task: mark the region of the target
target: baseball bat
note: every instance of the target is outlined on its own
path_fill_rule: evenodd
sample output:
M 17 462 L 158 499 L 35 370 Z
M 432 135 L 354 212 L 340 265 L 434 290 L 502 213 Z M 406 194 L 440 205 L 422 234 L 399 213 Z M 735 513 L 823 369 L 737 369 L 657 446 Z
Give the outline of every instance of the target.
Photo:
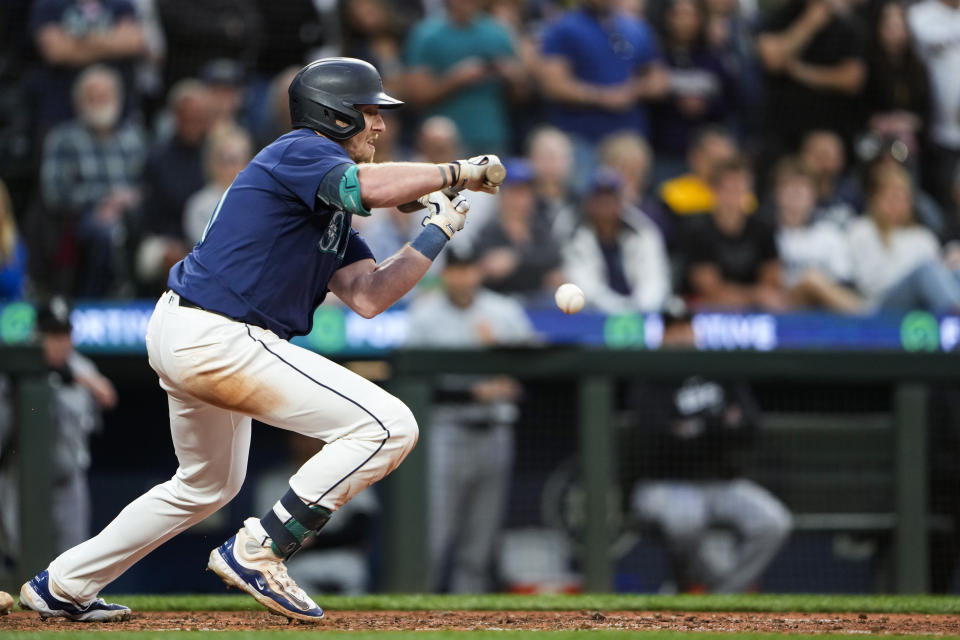
M 491 164 L 485 167 L 484 176 L 484 182 L 490 186 L 498 186 L 504 182 L 506 175 L 506 169 L 503 164 Z M 424 208 L 419 201 L 415 200 L 400 205 L 396 208 L 403 213 L 411 213 Z M 448 187 L 442 191 L 446 195 L 451 198 L 457 195 L 464 188 Z

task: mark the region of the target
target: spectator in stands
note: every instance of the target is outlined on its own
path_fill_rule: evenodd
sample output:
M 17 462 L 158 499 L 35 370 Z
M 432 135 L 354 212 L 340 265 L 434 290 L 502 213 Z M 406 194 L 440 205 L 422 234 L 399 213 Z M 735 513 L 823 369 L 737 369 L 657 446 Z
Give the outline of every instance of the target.
M 80 251 L 79 272 L 75 288 L 78 296 L 103 296 L 109 294 L 129 294 L 125 287 L 126 270 L 123 252 L 128 218 L 139 201 L 139 183 L 146 153 L 144 137 L 140 129 L 129 121 L 121 120 L 122 83 L 118 72 L 101 65 L 94 65 L 83 71 L 76 80 L 73 97 L 77 118 L 55 127 L 45 140 L 41 171 L 42 195 L 51 218 L 51 232 L 76 238 Z
M 204 152 L 204 165 L 207 182 L 203 188 L 189 197 L 183 210 L 183 227 L 187 244 L 192 245 L 200 241 L 208 223 L 222 196 L 238 174 L 249 162 L 253 156 L 250 136 L 245 130 L 226 125 L 215 129 L 208 138 Z
M 36 129 L 41 137 L 54 125 L 68 120 L 77 114 L 71 111 L 71 92 L 81 71 L 89 65 L 99 63 L 108 64 L 120 74 L 123 90 L 118 94 L 126 99 L 126 114 L 130 114 L 137 104 L 134 80 L 134 63 L 147 52 L 145 36 L 131 0 L 37 0 L 32 6 L 29 27 L 42 62 L 31 82 L 36 102 Z
M 320 2 L 313 0 L 253 0 L 260 18 L 260 25 L 255 70 L 255 75 L 260 78 L 271 79 L 288 67 L 295 66 L 299 69 L 308 62 L 323 56 L 323 52 L 334 51 L 339 25 L 335 12 L 335 0 Z
M 459 593 L 489 592 L 495 584 L 491 578 L 494 555 L 507 504 L 514 454 L 514 426 L 519 414 L 517 403 L 523 390 L 517 381 L 505 375 L 492 377 L 451 375 L 438 378 L 427 441 L 429 496 L 429 571 L 431 589 Z M 523 307 L 514 300 L 482 288 L 482 274 L 474 254 L 449 250 L 443 273 L 444 290 L 427 293 L 411 306 L 407 345 L 446 348 L 472 348 L 530 343 L 535 334 Z
M 960 2 L 956 0 L 924 0 L 913 5 L 908 9 L 907 20 L 920 57 L 926 66 L 932 91 L 932 112 L 928 123 L 929 131 L 928 158 L 923 165 L 930 170 L 924 176 L 928 181 L 928 188 L 943 206 L 947 206 L 950 200 L 951 181 L 960 163 L 960 74 L 956 73 L 960 65 Z
M 844 203 L 849 202 L 856 212 L 867 209 L 864 192 L 864 184 L 868 181 L 870 172 L 879 164 L 889 164 L 907 170 L 914 185 L 913 196 L 914 211 L 917 222 L 939 235 L 944 232 L 945 219 L 944 213 L 939 204 L 933 197 L 918 186 L 917 157 L 903 140 L 893 138 L 887 139 L 868 134 L 860 138 L 857 147 L 857 166 L 854 174 L 858 179 L 848 179 L 842 182 L 838 190 L 842 195 Z
M 737 158 L 722 163 L 715 168 L 711 183 L 715 198 L 715 204 L 710 216 L 702 217 L 690 227 L 682 240 L 684 268 L 686 283 L 696 305 L 703 308 L 742 310 L 757 309 L 772 311 L 785 311 L 789 306 L 787 293 L 783 283 L 782 271 L 773 230 L 756 217 L 745 212 L 743 203 L 750 198 L 752 186 L 752 171 L 743 160 Z
M 261 17 L 254 0 L 206 0 L 199 2 L 192 0 L 160 0 L 157 5 L 157 12 L 162 25 L 167 45 L 164 67 L 164 86 L 171 89 L 181 80 L 199 77 L 204 65 L 213 60 L 224 58 L 237 61 L 246 69 L 252 68 L 256 60 L 262 33 Z M 272 11 L 282 11 L 275 2 Z
M 943 243 L 948 264 L 955 269 L 960 268 L 960 167 L 958 167 L 953 180 L 951 205 L 947 210 L 944 222 L 944 226 L 941 238 Z
M 144 293 L 151 295 L 163 290 L 170 267 L 185 256 L 188 250 L 183 225 L 183 214 L 188 198 L 204 187 L 203 149 L 212 124 L 212 107 L 207 89 L 198 80 L 188 79 L 180 82 L 168 93 L 168 104 L 173 117 L 174 131 L 168 139 L 160 139 L 150 150 L 144 175 L 145 200 L 141 213 L 142 238 L 137 254 L 137 275 Z
M 508 107 L 511 93 L 517 95 L 525 92 L 526 78 L 516 56 L 507 30 L 483 11 L 480 0 L 447 0 L 447 11 L 444 17 L 428 17 L 414 27 L 407 41 L 405 56 L 408 69 L 402 95 L 427 116 L 443 115 L 454 121 L 467 156 L 482 153 L 506 153 L 510 148 Z
M 111 381 L 102 375 L 92 361 L 77 352 L 73 346 L 69 306 L 63 298 L 55 297 L 41 306 L 37 314 L 37 328 L 53 390 L 52 416 L 57 426 L 54 451 L 55 488 L 51 508 L 54 523 L 57 548 L 60 552 L 90 538 L 91 510 L 87 474 L 90 463 L 89 437 L 102 426 L 101 410 L 111 410 L 117 403 L 117 393 Z
M 800 307 L 824 308 L 845 313 L 859 313 L 863 308 L 863 300 L 847 285 L 852 279 L 852 264 L 844 233 L 835 225 L 826 221 L 814 222 L 813 217 L 815 209 L 815 184 L 812 176 L 798 160 L 792 157 L 785 157 L 776 165 L 772 182 L 772 213 L 777 226 L 776 237 L 778 250 L 783 267 L 783 278 L 793 304 Z
M 855 285 L 871 309 L 890 310 L 926 309 L 941 313 L 960 313 L 960 277 L 941 261 L 939 243 L 933 233 L 913 220 L 912 184 L 909 175 L 903 168 L 884 163 L 876 167 L 869 175 L 866 189 L 868 209 L 865 215 L 852 222 L 849 229 L 849 244 L 853 260 Z
M 708 46 L 719 54 L 727 75 L 735 81 L 735 98 L 730 106 L 733 111 L 733 121 L 728 123 L 739 138 L 752 148 L 752 139 L 758 128 L 763 89 L 762 75 L 754 41 L 753 16 L 747 15 L 747 5 L 736 0 L 705 0 L 707 14 L 706 37 Z
M 221 125 L 233 126 L 244 125 L 246 121 L 243 111 L 245 96 L 246 73 L 243 67 L 236 61 L 226 58 L 218 58 L 210 61 L 203 65 L 198 79 L 206 86 L 211 108 L 213 127 Z
M 252 105 L 251 120 L 256 123 L 254 129 L 255 147 L 259 149 L 274 141 L 278 137 L 290 131 L 292 126 L 290 118 L 288 89 L 293 79 L 302 67 L 297 66 L 284 69 L 271 79 L 260 102 Z
M 906 22 L 905 6 L 896 0 L 883 0 L 873 11 L 872 22 L 867 41 L 867 72 L 862 101 L 867 129 L 872 135 L 883 140 L 898 140 L 904 143 L 910 156 L 919 156 L 924 135 L 924 121 L 929 117 L 931 102 L 930 86 L 924 65 L 918 56 Z
M 530 136 L 527 153 L 534 176 L 534 188 L 539 202 L 550 221 L 551 229 L 555 239 L 562 244 L 569 239 L 578 223 L 578 209 L 575 195 L 572 191 L 570 178 L 573 167 L 573 150 L 569 137 L 561 131 L 546 124 L 534 131 Z
M 564 270 L 570 280 L 580 286 L 589 305 L 606 313 L 618 313 L 659 310 L 670 293 L 671 287 L 670 270 L 662 237 L 656 225 L 641 214 L 632 215 L 624 201 L 623 181 L 619 174 L 607 167 L 595 173 L 584 200 L 584 222 L 563 250 Z
M 575 189 L 583 189 L 595 166 L 594 144 L 603 137 L 622 130 L 634 130 L 647 137 L 651 133 L 647 102 L 665 97 L 668 88 L 667 75 L 663 67 L 653 31 L 645 22 L 618 11 L 614 0 L 582 0 L 579 7 L 564 14 L 547 26 L 543 35 L 539 80 L 547 102 L 546 118 L 549 122 L 572 137 L 575 151 Z
M 738 151 L 735 141 L 725 129 L 714 126 L 707 126 L 699 131 L 692 139 L 687 153 L 689 172 L 663 182 L 658 188 L 659 205 L 664 210 L 654 216 L 666 230 L 665 235 L 671 247 L 693 219 L 712 210 L 715 204 L 715 197 L 710 182 L 716 167 L 736 157 Z M 757 206 L 757 199 L 751 192 L 743 204 L 745 212 L 753 212 Z
M 381 75 L 385 90 L 389 92 L 402 92 L 404 67 L 402 57 L 403 40 L 407 29 L 410 25 L 401 20 L 393 6 L 385 0 L 340 0 L 339 5 L 341 24 L 341 34 L 340 51 L 343 56 L 359 58 L 368 61 L 376 67 Z
M 718 382 L 695 374 L 679 382 L 634 381 L 627 388 L 626 405 L 630 427 L 620 444 L 622 480 L 632 516 L 645 526 L 654 526 L 660 532 L 669 551 L 675 589 L 682 592 L 736 593 L 757 588 L 761 575 L 787 539 L 792 528 L 792 518 L 786 506 L 768 490 L 743 476 L 742 454 L 754 444 L 762 417 L 750 387 L 743 381 Z M 676 298 L 664 315 L 663 349 L 691 349 L 694 343 L 690 317 Z M 713 529 L 732 529 L 735 536 L 733 557 L 717 564 L 706 550 Z
M 27 251 L 26 244 L 18 232 L 12 204 L 9 193 L 4 182 L 0 179 L 0 300 L 19 299 L 23 297 L 26 283 Z
M 513 296 L 526 305 L 544 304 L 551 300 L 556 287 L 564 282 L 560 247 L 552 234 L 546 213 L 539 207 L 533 185 L 534 175 L 528 162 L 522 159 L 506 160 L 507 176 L 500 190 L 498 217 L 488 223 L 478 234 L 474 245 L 479 257 L 484 286 L 499 293 Z
M 816 187 L 816 220 L 827 220 L 842 228 L 846 227 L 857 214 L 851 194 L 853 188 L 849 180 L 845 178 L 846 158 L 843 142 L 837 134 L 828 130 L 812 130 L 804 135 L 799 151 L 799 157 L 801 162 L 814 178 Z
M 638 211 L 642 212 L 652 219 L 663 233 L 669 224 L 663 220 L 663 208 L 654 203 L 648 192 L 648 182 L 653 164 L 653 154 L 645 139 L 635 133 L 623 132 L 603 139 L 598 146 L 598 159 L 601 165 L 612 169 L 618 173 L 623 181 L 623 193 L 625 202 Z
M 718 53 L 708 45 L 706 37 L 706 12 L 701 0 L 666 0 L 662 23 L 659 27 L 661 48 L 667 73 L 669 90 L 664 100 L 654 105 L 652 112 L 655 126 L 651 129 L 651 143 L 657 155 L 657 162 L 662 168 L 657 173 L 662 178 L 673 177 L 683 172 L 688 145 L 696 131 L 708 124 L 725 125 L 732 111 L 734 88 L 732 79 L 728 74 Z
M 862 89 L 865 73 L 863 45 L 859 27 L 850 8 L 851 0 L 789 0 L 766 15 L 757 43 L 758 53 L 766 74 L 766 98 L 764 108 L 764 151 L 759 166 L 769 166 L 785 152 L 796 148 L 804 134 L 812 130 L 824 129 L 836 132 L 849 149 L 857 124 L 856 119 L 858 110 L 856 100 Z

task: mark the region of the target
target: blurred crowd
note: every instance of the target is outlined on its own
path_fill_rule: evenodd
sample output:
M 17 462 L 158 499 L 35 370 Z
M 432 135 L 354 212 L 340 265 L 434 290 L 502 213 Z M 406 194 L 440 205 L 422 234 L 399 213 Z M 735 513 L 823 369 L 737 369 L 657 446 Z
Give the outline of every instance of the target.
M 364 58 L 379 68 L 388 92 L 406 101 L 407 108 L 387 114 L 387 131 L 378 139 L 376 160 L 442 161 L 492 152 L 507 160 L 508 178 L 498 196 L 476 195 L 467 228 L 451 243 L 476 254 L 485 286 L 529 306 L 544 304 L 559 282 L 577 282 L 593 309 L 609 313 L 660 310 L 672 295 L 682 295 L 693 308 L 783 311 L 813 308 L 852 314 L 919 307 L 946 314 L 960 310 L 960 0 L 905 0 L 385 0 L 4 0 L 0 10 L 0 298 L 153 296 L 164 290 L 167 270 L 199 240 L 221 194 L 255 153 L 289 128 L 286 90 L 293 73 L 309 60 L 336 54 Z M 355 222 L 379 260 L 387 257 L 415 235 L 419 218 L 393 210 Z

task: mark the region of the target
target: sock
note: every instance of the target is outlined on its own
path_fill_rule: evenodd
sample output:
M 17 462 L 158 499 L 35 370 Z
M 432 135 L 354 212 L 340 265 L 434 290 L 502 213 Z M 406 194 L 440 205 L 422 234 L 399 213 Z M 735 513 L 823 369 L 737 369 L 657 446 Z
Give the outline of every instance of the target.
M 290 489 L 259 522 L 260 527 L 264 530 L 270 541 L 272 551 L 279 557 L 286 559 L 298 550 L 307 537 L 320 529 L 325 525 L 332 513 L 329 509 L 318 505 L 307 505 Z

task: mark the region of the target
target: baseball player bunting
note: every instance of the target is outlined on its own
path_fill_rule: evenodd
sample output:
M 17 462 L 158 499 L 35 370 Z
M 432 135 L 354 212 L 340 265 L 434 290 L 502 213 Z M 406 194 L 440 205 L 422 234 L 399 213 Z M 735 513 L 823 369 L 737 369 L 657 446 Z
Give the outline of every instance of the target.
M 289 89 L 292 130 L 261 150 L 224 194 L 195 250 L 170 270 L 167 292 L 159 298 L 145 336 L 149 360 L 169 398 L 171 432 L 179 466 L 174 476 L 127 505 L 99 534 L 60 555 L 21 588 L 21 605 L 45 617 L 107 621 L 128 618 L 129 608 L 97 599 L 98 592 L 150 551 L 228 503 L 244 483 L 252 418 L 319 439 L 327 444 L 290 479 L 289 489 L 264 516 L 247 518 L 234 536 L 209 553 L 208 568 L 277 614 L 316 623 L 324 611 L 287 575 L 284 562 L 353 496 L 397 468 L 419 438 L 416 420 L 406 405 L 372 383 L 317 354 L 290 344 L 288 337 L 309 333 L 314 310 L 330 291 L 361 316 L 372 317 L 392 305 L 425 274 L 450 237 L 463 227 L 469 205 L 461 194 L 452 201 L 439 190 L 450 185 L 433 163 L 371 163 L 384 122 L 379 111 L 403 104 L 384 93 L 378 72 L 363 60 L 330 57 L 307 65 L 294 79 Z M 417 199 L 431 209 L 424 228 L 412 242 L 378 265 L 362 237 L 351 228 L 352 217 Z M 480 166 L 458 160 L 458 189 L 492 191 Z

